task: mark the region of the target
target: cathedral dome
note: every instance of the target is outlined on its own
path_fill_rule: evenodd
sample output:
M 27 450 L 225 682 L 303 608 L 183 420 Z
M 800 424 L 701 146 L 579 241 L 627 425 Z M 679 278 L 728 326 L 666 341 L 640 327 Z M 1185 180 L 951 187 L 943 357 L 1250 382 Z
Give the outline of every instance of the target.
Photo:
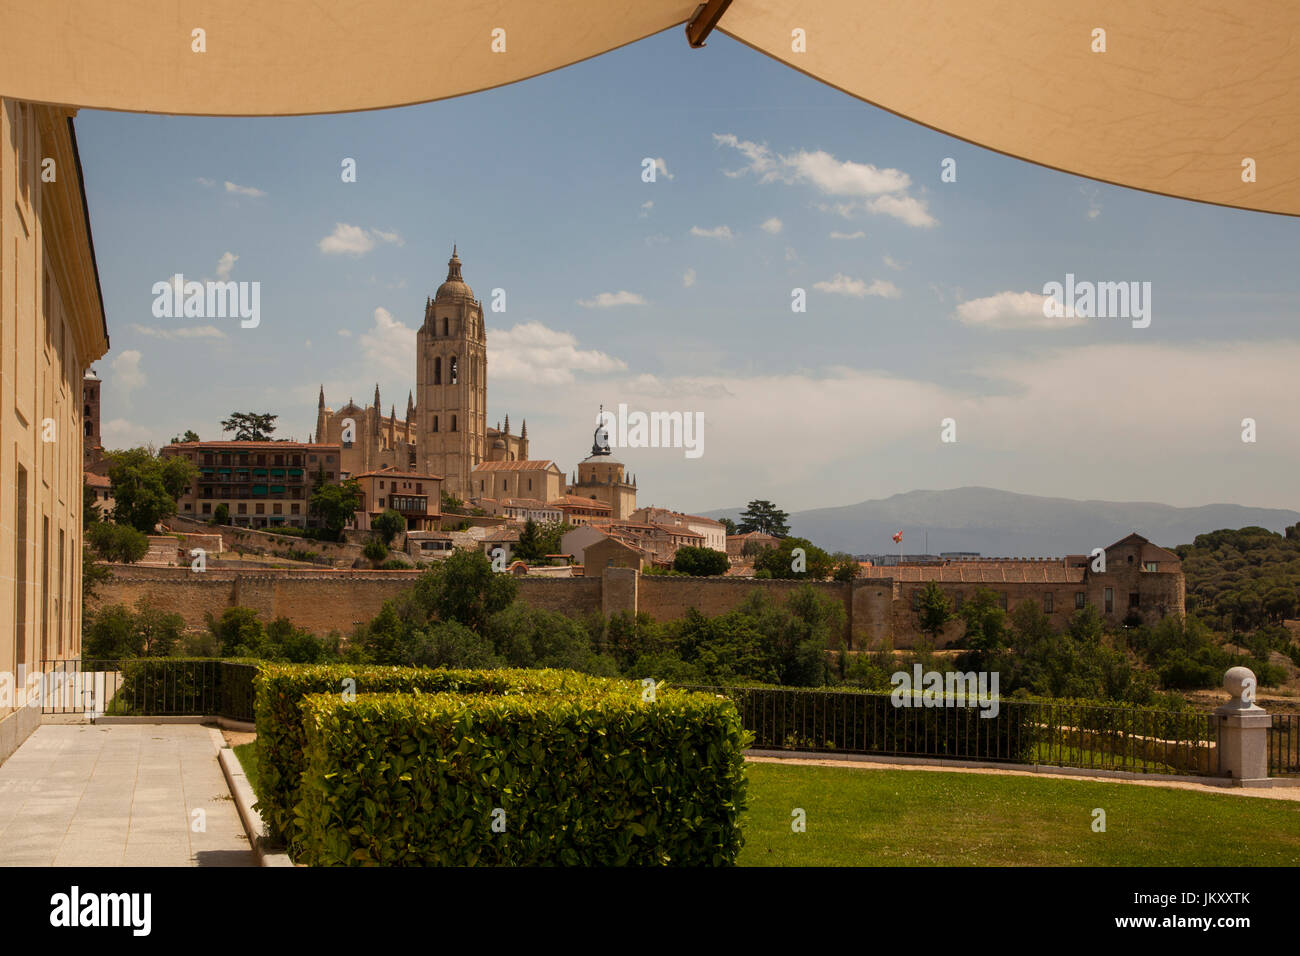
M 499 449 L 503 450 L 506 449 L 506 443 L 502 438 L 498 437 L 494 442 L 492 447 L 495 449 Z
M 454 245 L 452 256 L 448 263 L 448 273 L 447 278 L 438 288 L 435 295 L 435 301 L 443 301 L 454 298 L 464 298 L 473 299 L 472 289 L 465 283 L 461 275 L 461 264 Z

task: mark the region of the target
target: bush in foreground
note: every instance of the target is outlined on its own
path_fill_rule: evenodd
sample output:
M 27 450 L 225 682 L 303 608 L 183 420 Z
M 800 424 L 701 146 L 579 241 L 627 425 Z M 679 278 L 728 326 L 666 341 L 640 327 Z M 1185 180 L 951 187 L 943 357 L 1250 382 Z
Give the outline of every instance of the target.
M 741 849 L 740 815 L 744 807 L 743 752 L 747 739 L 734 706 L 718 697 L 661 689 L 651 701 L 642 700 L 640 684 L 594 680 L 576 695 L 510 694 L 365 695 L 349 701 L 334 694 L 313 695 L 304 700 L 305 762 L 299 811 L 302 862 L 314 865 L 732 865 Z

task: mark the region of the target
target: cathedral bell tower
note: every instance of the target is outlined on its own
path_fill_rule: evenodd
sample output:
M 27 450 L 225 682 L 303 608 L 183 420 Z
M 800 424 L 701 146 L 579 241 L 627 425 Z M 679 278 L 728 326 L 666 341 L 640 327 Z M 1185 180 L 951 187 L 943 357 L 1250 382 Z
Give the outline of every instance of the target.
M 417 334 L 417 389 L 415 402 L 419 425 L 417 447 L 420 470 L 444 477 L 443 489 L 463 498 L 470 494 L 470 470 L 487 458 L 486 431 L 486 342 L 482 307 L 461 275 L 461 264 L 454 246 L 447 277 L 432 299 L 427 299 L 424 321 Z

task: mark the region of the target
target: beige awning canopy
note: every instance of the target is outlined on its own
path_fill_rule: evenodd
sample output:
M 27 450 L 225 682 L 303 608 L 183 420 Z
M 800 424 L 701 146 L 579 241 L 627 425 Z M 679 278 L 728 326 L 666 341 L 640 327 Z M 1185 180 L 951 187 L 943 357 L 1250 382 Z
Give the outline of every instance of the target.
M 1300 216 L 1300 4 L 1287 0 L 1073 0 L 1069 4 L 1012 0 L 734 0 L 721 4 L 716 30 L 867 102 L 929 127 L 1009 155 L 1098 180 L 1205 202 Z M 177 0 L 0 0 L 0 93 L 8 97 L 94 108 L 195 115 L 287 115 L 363 110 L 441 99 L 514 82 L 606 52 L 692 19 L 698 0 L 463 0 L 439 4 L 392 0 L 353 3 L 312 0 L 233 0 L 201 6 Z

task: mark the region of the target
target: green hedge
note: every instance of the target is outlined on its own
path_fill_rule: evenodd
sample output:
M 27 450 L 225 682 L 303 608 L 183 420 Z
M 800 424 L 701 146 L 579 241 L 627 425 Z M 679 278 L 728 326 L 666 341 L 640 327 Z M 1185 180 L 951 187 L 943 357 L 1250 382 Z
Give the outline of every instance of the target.
M 294 808 L 298 803 L 306 742 L 302 714 L 303 699 L 310 694 L 328 693 L 340 696 L 349 688 L 357 693 L 453 693 L 505 695 L 523 693 L 573 694 L 591 686 L 597 679 L 570 672 L 538 670 L 506 670 L 464 671 L 369 665 L 326 664 L 322 665 L 264 664 L 257 682 L 255 709 L 260 790 L 258 807 L 272 839 L 292 847 L 295 843 Z
M 748 742 L 734 706 L 723 698 L 662 689 L 654 702 L 643 702 L 638 683 L 609 681 L 569 697 L 553 695 L 368 695 L 346 703 L 336 694 L 312 695 L 302 705 L 307 742 L 299 817 L 301 834 L 299 862 L 315 865 L 733 865 L 741 847 L 740 816 L 744 806 L 743 752 Z

